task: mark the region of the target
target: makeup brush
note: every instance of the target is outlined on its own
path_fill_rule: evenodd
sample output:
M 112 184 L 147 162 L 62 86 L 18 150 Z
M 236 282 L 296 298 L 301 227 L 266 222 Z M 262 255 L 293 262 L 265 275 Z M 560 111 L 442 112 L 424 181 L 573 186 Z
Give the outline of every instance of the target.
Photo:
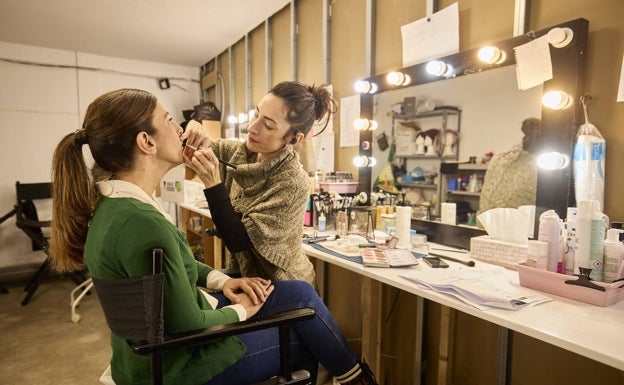
M 237 166 L 231 163 L 226 161 L 219 158 L 217 158 L 218 161 L 223 164 L 234 169 L 237 169 Z M 195 147 L 186 143 L 186 139 L 183 143 L 183 147 L 187 147 L 193 150 L 193 151 L 197 151 L 202 147 Z

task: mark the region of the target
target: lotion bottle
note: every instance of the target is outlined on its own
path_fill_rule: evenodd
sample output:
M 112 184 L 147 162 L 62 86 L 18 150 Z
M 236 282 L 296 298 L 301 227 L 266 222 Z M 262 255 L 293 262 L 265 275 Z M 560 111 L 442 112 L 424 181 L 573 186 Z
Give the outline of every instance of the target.
M 607 238 L 604 243 L 604 263 L 603 280 L 606 282 L 611 282 L 618 278 L 619 268 L 624 255 L 624 244 L 619 241 L 619 234 L 624 232 L 624 230 L 611 228 L 607 232 Z
M 553 210 L 548 210 L 540 215 L 538 235 L 538 240 L 543 241 L 548 243 L 548 258 L 546 266 L 546 270 L 553 272 L 557 272 L 557 265 L 560 260 L 560 239 L 561 227 L 559 223 L 560 219 L 556 212 Z

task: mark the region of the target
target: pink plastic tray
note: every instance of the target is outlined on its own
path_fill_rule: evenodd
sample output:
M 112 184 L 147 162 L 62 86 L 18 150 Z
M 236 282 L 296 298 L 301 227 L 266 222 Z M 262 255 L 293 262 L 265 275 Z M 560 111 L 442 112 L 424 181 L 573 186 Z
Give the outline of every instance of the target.
M 545 292 L 594 305 L 605 307 L 624 300 L 624 288 L 620 288 L 624 282 L 607 283 L 591 281 L 594 283 L 605 288 L 605 292 L 598 290 L 576 285 L 566 284 L 565 280 L 576 280 L 578 277 L 541 270 L 536 269 L 528 266 L 523 262 L 518 264 L 517 263 L 520 285 Z

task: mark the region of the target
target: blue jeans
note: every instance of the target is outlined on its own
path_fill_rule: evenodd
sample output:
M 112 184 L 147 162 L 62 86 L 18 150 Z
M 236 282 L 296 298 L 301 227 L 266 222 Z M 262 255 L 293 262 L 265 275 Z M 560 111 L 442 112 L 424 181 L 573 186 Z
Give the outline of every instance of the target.
M 341 375 L 353 368 L 357 361 L 356 355 L 350 350 L 342 333 L 325 305 L 309 283 L 302 281 L 277 281 L 272 284 L 276 287 L 255 317 L 260 317 L 288 310 L 306 307 L 313 308 L 316 312 L 315 318 L 309 320 L 293 323 L 291 327 L 291 351 L 294 370 L 307 369 L 312 375 L 315 384 L 318 361 L 333 375 Z M 237 337 L 247 346 L 247 352 L 242 359 L 209 381 L 206 385 L 248 384 L 268 379 L 280 372 L 278 328 L 272 328 L 244 334 Z M 219 299 L 219 307 L 230 305 L 229 300 L 221 293 L 213 295 Z

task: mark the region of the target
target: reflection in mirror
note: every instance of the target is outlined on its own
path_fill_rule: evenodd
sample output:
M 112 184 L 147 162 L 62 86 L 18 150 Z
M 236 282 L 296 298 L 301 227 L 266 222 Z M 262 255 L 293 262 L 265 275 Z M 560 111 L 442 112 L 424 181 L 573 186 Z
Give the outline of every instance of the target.
M 472 156 L 479 164 L 487 153 L 499 154 L 521 144 L 523 135 L 520 129 L 523 120 L 529 117 L 540 117 L 541 111 L 542 86 L 538 86 L 524 91 L 518 90 L 515 69 L 512 65 L 492 70 L 445 80 L 384 92 L 374 96 L 374 118 L 379 127 L 374 133 L 375 138 L 385 137 L 395 144 L 394 165 L 405 169 L 408 176 L 395 181 L 403 191 L 409 186 L 418 186 L 418 182 L 425 182 L 426 186 L 418 188 L 418 192 L 408 187 L 408 197 L 412 205 L 434 201 L 431 207 L 434 215 L 438 213 L 438 206 L 435 201 L 439 192 L 437 187 L 443 180 L 440 170 L 440 161 L 439 157 L 418 156 L 418 148 L 406 146 L 406 142 L 418 140 L 414 138 L 419 132 L 441 128 L 442 118 L 419 118 L 393 121 L 393 111 L 399 111 L 406 98 L 415 97 L 417 106 L 452 106 L 461 110 L 461 115 L 448 116 L 447 129 L 452 130 L 459 128 L 459 137 L 452 152 L 455 156 L 443 159 L 467 163 Z M 386 164 L 391 147 L 381 150 L 379 145 L 374 141 L 372 155 L 378 160 L 377 164 L 372 170 L 372 182 L 376 181 Z M 438 175 L 429 183 L 419 175 L 420 170 Z M 475 212 L 478 208 L 478 202 L 474 201 L 472 208 Z M 477 178 L 483 178 L 481 172 Z

